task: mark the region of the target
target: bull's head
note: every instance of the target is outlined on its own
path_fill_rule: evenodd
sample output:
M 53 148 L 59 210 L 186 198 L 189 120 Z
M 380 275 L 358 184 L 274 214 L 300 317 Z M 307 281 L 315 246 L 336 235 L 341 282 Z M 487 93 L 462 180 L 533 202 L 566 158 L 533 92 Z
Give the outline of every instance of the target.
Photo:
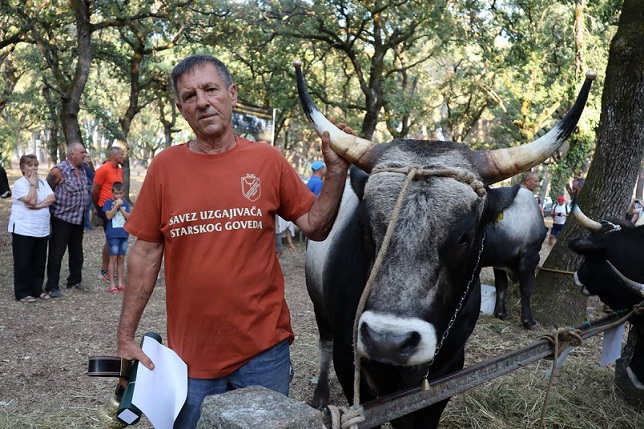
M 644 284 L 638 282 L 637 279 L 644 280 L 644 270 L 641 269 L 638 255 L 644 235 L 644 229 L 634 227 L 630 222 L 614 219 L 597 222 L 587 217 L 577 205 L 573 209 L 573 214 L 580 224 L 592 232 L 590 236 L 572 240 L 569 244 L 570 249 L 584 257 L 584 261 L 575 274 L 574 278 L 576 285 L 580 287 L 583 294 L 588 295 L 597 295 L 612 308 L 616 310 L 630 309 L 635 302 L 644 298 Z
M 307 92 L 299 65 L 296 65 L 298 89 L 304 112 L 319 135 L 328 130 L 331 137 L 331 147 L 338 154 L 369 174 L 352 174 L 353 187 L 362 201 L 361 216 L 367 246 L 377 254 L 381 249 L 387 228 L 406 177 L 402 172 L 413 166 L 420 168 L 417 176 L 408 186 L 390 245 L 378 268 L 358 326 L 358 352 L 372 359 L 396 365 L 416 365 L 432 361 L 442 340 L 449 333 L 461 346 L 474 325 L 479 309 L 478 277 L 480 252 L 484 243 L 485 226 L 496 219 L 501 211 L 510 204 L 517 190 L 483 189 L 482 184 L 491 184 L 516 174 L 540 163 L 553 154 L 574 129 L 582 111 L 594 74 L 589 74 L 573 108 L 554 129 L 536 141 L 522 147 L 487 151 L 472 151 L 465 145 L 452 142 L 434 142 L 407 140 L 381 145 L 344 133 L 327 120 L 312 102 Z M 455 321 L 456 308 L 464 307 Z M 443 346 L 449 349 L 449 338 Z
M 583 263 L 574 274 L 575 283 L 585 295 L 598 295 L 602 301 L 616 311 L 631 311 L 644 297 L 644 270 L 641 263 L 644 239 L 644 227 L 635 227 L 631 222 L 620 219 L 603 220 L 600 222 L 592 221 L 576 205 L 573 212 L 576 219 L 591 232 L 590 236 L 572 240 L 569 244 L 570 249 L 584 257 Z M 629 320 L 635 327 L 637 335 L 631 359 L 626 368 L 626 372 L 634 387 L 644 391 L 644 317 L 635 313 Z

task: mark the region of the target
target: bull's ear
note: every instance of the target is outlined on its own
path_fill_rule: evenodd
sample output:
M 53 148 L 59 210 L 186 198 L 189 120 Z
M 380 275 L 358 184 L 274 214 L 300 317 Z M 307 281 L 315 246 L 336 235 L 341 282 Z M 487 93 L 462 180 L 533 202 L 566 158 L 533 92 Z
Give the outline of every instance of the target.
M 509 187 L 494 188 L 486 187 L 487 194 L 484 211 L 482 215 L 481 222 L 484 224 L 492 223 L 501 218 L 502 213 L 512 204 L 520 188 L 519 184 Z
M 356 194 L 359 200 L 362 201 L 363 199 L 365 186 L 369 176 L 367 173 L 357 167 L 353 166 L 350 169 L 350 179 L 352 188 Z
M 578 238 L 571 240 L 568 244 L 568 246 L 571 250 L 580 255 L 595 255 L 600 254 L 606 251 L 606 245 L 602 242 L 598 240 L 593 240 L 588 237 L 584 237 L 582 238 Z

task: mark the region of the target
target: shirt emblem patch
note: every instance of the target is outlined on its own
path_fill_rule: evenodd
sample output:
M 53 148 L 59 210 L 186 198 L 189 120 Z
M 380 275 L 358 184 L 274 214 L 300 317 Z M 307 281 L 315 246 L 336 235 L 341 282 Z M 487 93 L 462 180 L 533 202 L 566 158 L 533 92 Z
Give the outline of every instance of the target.
M 259 178 L 252 174 L 248 174 L 241 178 L 242 195 L 246 198 L 252 202 L 256 201 L 261 195 L 261 182 Z

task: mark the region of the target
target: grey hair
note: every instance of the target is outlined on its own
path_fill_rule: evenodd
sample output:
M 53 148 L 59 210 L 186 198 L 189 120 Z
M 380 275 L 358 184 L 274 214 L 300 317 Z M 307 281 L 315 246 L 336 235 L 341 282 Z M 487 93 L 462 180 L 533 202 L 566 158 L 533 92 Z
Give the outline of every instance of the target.
M 524 175 L 522 181 L 523 182 L 524 182 L 529 178 L 532 176 L 535 176 L 538 180 L 538 174 L 535 172 L 531 171 L 527 171 Z
M 234 82 L 232 76 L 225 64 L 218 59 L 210 55 L 193 55 L 184 59 L 175 66 L 172 71 L 171 76 L 172 83 L 175 95 L 178 100 L 178 86 L 177 88 L 178 81 L 183 75 L 197 67 L 207 64 L 211 64 L 215 66 L 220 76 L 224 81 L 228 89 Z
M 79 145 L 83 147 L 83 149 L 85 149 L 84 145 L 82 143 L 78 142 L 73 142 L 75 143 L 72 143 L 67 146 L 66 155 L 68 158 L 74 151 L 74 149 L 76 145 Z
M 119 152 L 122 152 L 123 150 L 121 147 L 117 146 L 111 146 L 108 150 L 108 157 L 110 157 L 114 155 Z

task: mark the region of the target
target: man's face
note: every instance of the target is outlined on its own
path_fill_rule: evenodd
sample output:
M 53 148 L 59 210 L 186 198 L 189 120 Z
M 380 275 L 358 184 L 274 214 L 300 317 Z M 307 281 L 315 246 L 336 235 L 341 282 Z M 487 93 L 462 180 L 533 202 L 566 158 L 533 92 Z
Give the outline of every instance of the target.
M 120 151 L 115 152 L 114 156 L 114 160 L 115 160 L 117 164 L 123 164 L 124 160 L 124 151 L 122 150 L 118 150 Z
M 82 164 L 83 160 L 83 157 L 86 153 L 84 146 L 80 144 L 74 144 L 74 146 L 71 153 L 70 153 L 68 158 L 70 162 L 73 166 L 78 167 Z
M 232 110 L 237 101 L 237 93 L 235 84 L 228 87 L 213 64 L 205 64 L 196 67 L 190 71 L 181 76 L 177 83 L 178 102 L 177 107 L 198 138 L 205 139 L 219 138 L 232 129 Z
M 582 186 L 578 180 L 574 180 L 576 181 L 573 181 L 572 188 L 575 192 L 579 192 L 581 190 Z
M 525 181 L 525 185 L 528 190 L 533 191 L 537 188 L 538 184 L 538 176 L 534 175 L 529 175 Z

